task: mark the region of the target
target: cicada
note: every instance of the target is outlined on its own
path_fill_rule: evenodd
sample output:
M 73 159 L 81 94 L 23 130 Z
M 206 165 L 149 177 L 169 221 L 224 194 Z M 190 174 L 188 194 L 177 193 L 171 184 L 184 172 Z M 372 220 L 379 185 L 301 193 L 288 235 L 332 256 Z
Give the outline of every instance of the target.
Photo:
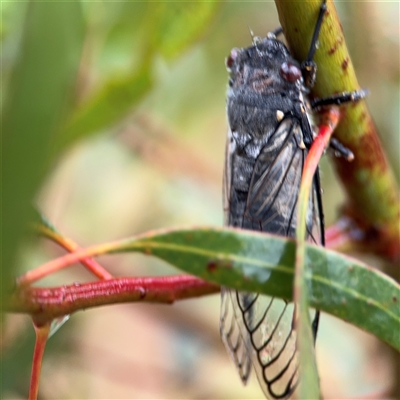
M 233 49 L 225 62 L 230 73 L 227 100 L 227 114 L 229 126 L 224 177 L 224 193 L 225 223 L 229 226 L 272 233 L 283 236 L 294 237 L 297 223 L 297 202 L 304 163 L 315 134 L 310 115 L 312 110 L 307 98 L 308 88 L 315 80 L 316 67 L 312 59 L 326 6 L 324 0 L 319 13 L 308 59 L 301 65 L 293 58 L 285 45 L 272 32 L 262 39 L 254 38 L 252 46 L 242 49 Z M 222 339 L 239 372 L 241 379 L 245 384 L 248 379 L 253 365 L 262 388 L 268 398 L 287 398 L 294 392 L 299 377 L 294 324 L 294 305 L 283 300 L 253 293 L 243 293 L 223 287 L 220 330 Z M 307 240 L 324 245 L 324 234 L 319 174 L 317 170 L 314 179 L 312 192 L 309 199 L 306 221 Z M 357 100 L 365 96 L 365 91 L 346 93 L 313 102 L 314 106 L 332 104 Z M 317 332 L 319 315 L 317 310 L 313 316 L 312 328 L 315 337 Z

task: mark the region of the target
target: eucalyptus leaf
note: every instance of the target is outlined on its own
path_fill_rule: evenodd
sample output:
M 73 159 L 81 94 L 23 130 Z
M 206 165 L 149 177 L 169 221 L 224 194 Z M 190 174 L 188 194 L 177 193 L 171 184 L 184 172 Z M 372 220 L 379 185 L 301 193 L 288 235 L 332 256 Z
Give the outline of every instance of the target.
M 209 281 L 241 290 L 256 292 L 292 300 L 295 252 L 295 244 L 294 240 L 263 233 L 225 228 L 203 228 L 190 230 L 155 231 L 136 239 L 117 242 L 104 248 L 107 253 L 127 251 L 139 251 L 162 259 L 184 271 Z M 357 260 L 348 256 L 310 244 L 306 244 L 305 263 L 305 281 L 307 286 L 310 306 L 329 313 L 373 334 L 400 351 L 400 306 L 400 286 L 393 279 Z

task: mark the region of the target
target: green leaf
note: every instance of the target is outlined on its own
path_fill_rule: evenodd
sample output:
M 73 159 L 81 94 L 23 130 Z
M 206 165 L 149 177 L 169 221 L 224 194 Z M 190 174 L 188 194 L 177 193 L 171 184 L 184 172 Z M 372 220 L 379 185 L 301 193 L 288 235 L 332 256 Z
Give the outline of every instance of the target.
M 83 37 L 83 21 L 79 2 L 50 3 L 32 2 L 28 4 L 18 56 L 8 82 L 2 114 L 2 230 L 4 235 L 2 239 L 2 293 L 6 293 L 6 288 L 12 280 L 11 276 L 16 274 L 12 269 L 15 265 L 17 247 L 31 217 L 31 203 L 48 165 L 49 153 L 49 144 L 54 140 L 71 97 L 81 54 Z
M 25 274 L 25 279 L 39 279 L 50 271 L 56 271 L 86 257 L 123 252 L 141 252 L 147 255 L 153 255 L 191 274 L 209 281 L 241 290 L 260 293 L 285 299 L 292 300 L 294 275 L 295 243 L 293 239 L 280 237 L 268 234 L 230 228 L 198 228 L 200 229 L 166 230 L 155 231 L 136 237 L 102 244 L 65 255 Z M 310 306 L 334 315 L 368 331 L 400 351 L 400 309 L 399 305 L 400 293 L 400 285 L 391 278 L 355 259 L 311 244 L 306 244 L 304 277 L 309 297 Z
M 157 3 L 158 20 L 156 29 L 152 36 L 153 45 L 167 58 L 175 57 L 184 49 L 200 37 L 200 36 L 209 25 L 217 9 L 219 1 L 209 1 L 205 2 L 187 2 L 183 3 L 175 2 L 169 2 Z
M 137 105 L 148 92 L 152 86 L 150 75 L 150 69 L 148 63 L 144 63 L 139 70 L 135 71 L 130 75 L 111 79 L 103 85 L 101 89 L 75 111 L 64 132 L 59 145 L 63 147 L 69 144 L 73 141 L 89 134 L 92 134 L 101 129 L 108 127 L 111 123 L 115 122 L 127 113 L 127 111 Z
M 237 289 L 262 293 L 291 300 L 293 288 L 295 249 L 294 240 L 248 231 L 229 229 L 204 228 L 193 230 L 159 231 L 131 240 L 127 240 L 100 246 L 90 251 L 90 255 L 126 251 L 138 251 L 158 257 L 187 272 L 209 281 L 232 287 Z M 400 351 L 400 306 L 400 287 L 395 281 L 378 271 L 353 258 L 307 243 L 305 259 L 305 277 L 311 306 L 336 316 L 375 335 Z
M 104 24 L 100 24 L 98 31 L 109 30 L 103 45 L 100 61 L 107 64 L 111 58 L 121 59 L 120 63 L 124 66 L 107 72 L 94 91 L 88 95 L 86 99 L 77 106 L 66 125 L 59 147 L 64 147 L 79 138 L 95 133 L 116 123 L 143 100 L 153 87 L 152 67 L 154 59 L 160 55 L 169 61 L 179 55 L 199 38 L 208 27 L 212 18 L 216 13 L 218 2 L 196 2 L 192 3 L 158 2 L 145 4 L 141 2 L 127 2 L 119 6 L 112 26 L 106 26 L 101 30 Z M 105 5 L 105 19 L 110 13 L 115 15 L 115 4 Z

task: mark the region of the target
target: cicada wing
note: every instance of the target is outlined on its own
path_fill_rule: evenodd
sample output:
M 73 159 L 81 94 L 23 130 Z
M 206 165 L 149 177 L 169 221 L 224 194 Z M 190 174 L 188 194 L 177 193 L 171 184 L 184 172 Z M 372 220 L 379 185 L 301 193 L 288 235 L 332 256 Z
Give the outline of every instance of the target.
M 254 161 L 243 160 L 234 147 L 234 142 L 228 139 L 228 146 L 225 171 L 225 207 L 227 224 L 248 229 L 264 231 L 280 235 L 294 237 L 296 227 L 297 201 L 303 167 L 307 152 L 303 143 L 300 125 L 297 120 L 287 117 L 282 122 L 270 138 L 268 143 L 262 147 Z M 288 398 L 295 390 L 298 380 L 298 364 L 296 346 L 296 333 L 294 329 L 294 306 L 280 299 L 252 293 L 237 292 L 229 289 L 223 289 L 222 312 L 229 308 L 236 322 L 228 324 L 226 318 L 221 318 L 221 336 L 244 381 L 246 381 L 250 372 L 247 368 L 248 362 L 246 357 L 250 357 L 263 391 L 268 398 Z M 307 228 L 308 236 L 317 237 L 312 233 L 314 225 L 318 223 L 317 210 L 314 206 L 315 198 L 311 195 L 307 217 Z M 247 187 L 236 181 L 237 175 L 235 168 L 237 164 L 247 167 L 252 166 L 252 172 Z M 237 341 L 233 342 L 228 340 L 232 335 L 229 330 L 234 325 Z M 243 354 L 243 345 L 247 350 L 247 356 Z
M 251 346 L 248 335 L 244 335 L 242 329 L 242 319 L 239 308 L 237 308 L 236 291 L 222 286 L 221 291 L 220 330 L 220 335 L 230 357 L 234 363 L 237 369 L 242 382 L 246 384 L 250 376 L 252 367 L 251 360 Z M 230 200 L 230 195 L 232 180 L 232 157 L 235 152 L 235 144 L 231 131 L 229 131 L 227 140 L 225 158 L 225 166 L 223 182 L 224 215 L 225 225 L 229 225 L 230 215 L 232 208 Z
M 226 348 L 238 371 L 240 377 L 243 383 L 246 384 L 250 376 L 252 367 L 251 360 L 250 344 L 245 341 L 249 339 L 247 335 L 243 335 L 241 324 L 241 320 L 242 318 L 236 305 L 237 304 L 236 297 L 237 292 L 228 288 L 222 287 L 221 290 L 221 305 L 220 328 L 220 332 L 222 340 Z

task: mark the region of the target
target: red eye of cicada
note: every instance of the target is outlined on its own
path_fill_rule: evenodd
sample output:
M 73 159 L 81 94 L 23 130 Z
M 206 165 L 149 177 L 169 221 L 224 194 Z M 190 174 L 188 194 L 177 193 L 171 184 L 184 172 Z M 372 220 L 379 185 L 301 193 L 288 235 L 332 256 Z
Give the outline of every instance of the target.
M 239 53 L 239 49 L 235 48 L 233 48 L 230 53 L 226 60 L 226 67 L 230 70 L 237 57 Z
M 302 73 L 299 67 L 296 65 L 290 62 L 284 62 L 281 66 L 280 70 L 280 74 L 282 78 L 289 82 L 295 82 L 302 77 Z

